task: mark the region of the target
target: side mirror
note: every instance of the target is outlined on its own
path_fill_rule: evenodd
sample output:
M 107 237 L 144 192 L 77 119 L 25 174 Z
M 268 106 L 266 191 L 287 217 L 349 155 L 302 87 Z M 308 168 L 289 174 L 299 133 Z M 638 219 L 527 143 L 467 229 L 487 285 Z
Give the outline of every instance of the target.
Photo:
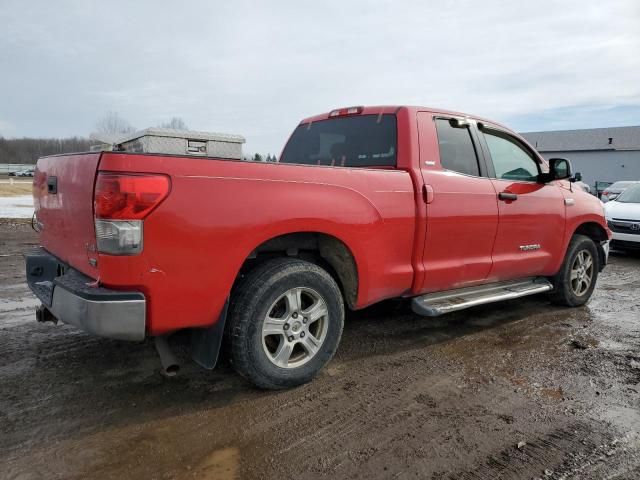
M 576 172 L 573 177 L 574 181 L 577 182 L 581 182 L 582 180 L 582 176 L 580 172 Z
M 561 158 L 553 158 L 549 160 L 549 167 L 550 165 L 549 174 L 550 180 L 560 180 L 570 178 L 572 174 L 571 162 L 567 159 Z

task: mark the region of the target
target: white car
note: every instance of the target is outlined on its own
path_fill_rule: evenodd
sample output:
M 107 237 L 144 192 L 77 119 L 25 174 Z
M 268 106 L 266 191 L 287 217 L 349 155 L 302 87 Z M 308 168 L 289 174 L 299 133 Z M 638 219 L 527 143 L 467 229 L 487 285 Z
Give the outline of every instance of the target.
M 634 185 L 640 184 L 640 181 L 618 181 L 608 186 L 602 193 L 601 197 L 601 201 L 605 203 L 609 201 L 614 200 L 623 192 L 628 188 Z
M 613 234 L 613 238 L 611 244 L 612 248 L 620 250 L 640 250 L 640 185 L 635 185 L 628 188 L 615 199 L 608 202 L 604 205 L 606 221 Z

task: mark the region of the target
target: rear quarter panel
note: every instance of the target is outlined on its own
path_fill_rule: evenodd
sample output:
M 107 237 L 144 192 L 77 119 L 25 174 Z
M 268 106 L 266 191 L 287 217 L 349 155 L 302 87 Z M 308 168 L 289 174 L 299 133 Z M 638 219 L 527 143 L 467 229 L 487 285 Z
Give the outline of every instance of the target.
M 409 173 L 404 171 L 276 164 L 111 153 L 103 155 L 100 171 L 126 171 L 170 174 L 172 181 L 171 194 L 144 222 L 144 249 L 141 255 L 132 257 L 99 256 L 101 282 L 113 288 L 138 288 L 146 293 L 149 301 L 149 333 L 156 335 L 181 328 L 211 325 L 217 319 L 242 264 L 252 251 L 263 242 L 283 234 L 308 231 L 325 233 L 341 240 L 349 247 L 356 261 L 359 280 L 357 308 L 382 299 L 402 295 L 410 289 L 413 279 L 412 261 L 415 219 L 414 189 Z

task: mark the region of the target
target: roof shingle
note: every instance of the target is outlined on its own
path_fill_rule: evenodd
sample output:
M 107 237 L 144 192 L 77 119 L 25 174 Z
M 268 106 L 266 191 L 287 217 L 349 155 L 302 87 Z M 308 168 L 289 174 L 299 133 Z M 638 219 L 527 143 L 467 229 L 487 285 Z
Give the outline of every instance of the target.
M 597 150 L 640 150 L 640 126 L 631 126 L 627 127 L 618 127 L 570 130 L 538 132 L 525 132 L 520 134 L 540 152 L 580 151 Z

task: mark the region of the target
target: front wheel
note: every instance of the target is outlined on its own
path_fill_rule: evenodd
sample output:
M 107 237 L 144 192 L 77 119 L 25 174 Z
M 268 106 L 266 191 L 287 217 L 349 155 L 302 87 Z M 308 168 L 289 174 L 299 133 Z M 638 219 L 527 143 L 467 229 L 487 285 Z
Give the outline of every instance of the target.
M 597 248 L 593 240 L 583 235 L 574 235 L 569 245 L 564 261 L 560 270 L 552 279 L 554 290 L 552 294 L 552 299 L 555 303 L 573 307 L 585 304 L 590 298 L 595 287 L 599 270 L 599 258 Z
M 302 260 L 285 258 L 267 261 L 249 272 L 239 283 L 232 295 L 228 320 L 231 346 L 231 358 L 236 371 L 260 388 L 278 389 L 296 386 L 310 381 L 334 355 L 341 336 L 344 320 L 344 308 L 341 293 L 334 279 L 323 269 L 314 264 Z

